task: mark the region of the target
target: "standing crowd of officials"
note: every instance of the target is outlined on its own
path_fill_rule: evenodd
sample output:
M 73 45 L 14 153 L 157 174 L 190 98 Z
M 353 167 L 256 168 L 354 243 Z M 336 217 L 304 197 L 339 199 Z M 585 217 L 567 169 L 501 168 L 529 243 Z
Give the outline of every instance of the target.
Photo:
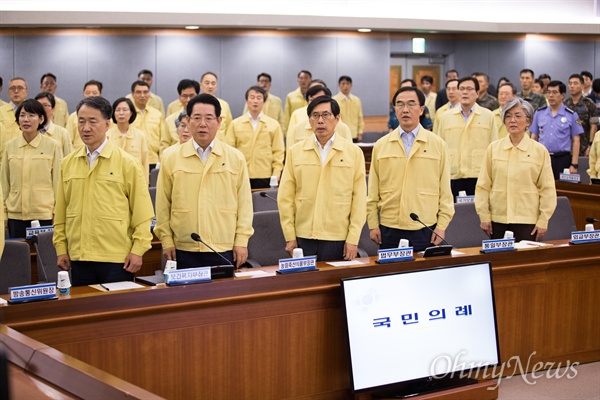
M 597 178 L 600 173 L 597 103 L 582 95 L 587 91 L 600 97 L 600 80 L 593 81 L 586 90 L 584 74 L 571 74 L 568 85 L 571 96 L 565 103 L 567 85 L 559 81 L 543 82 L 545 94 L 534 92 L 534 72 L 525 68 L 520 75 L 521 93 L 506 79 L 497 87 L 497 98 L 490 94 L 489 76 L 479 72 L 459 79 L 457 71 L 448 71 L 445 88 L 435 94 L 431 76 L 421 78 L 421 91 L 414 80 L 405 80 L 393 97 L 389 133 L 374 144 L 367 186 L 363 151 L 353 143 L 362 141 L 364 123 L 360 99 L 352 93 L 352 77 L 342 75 L 338 81 L 339 91 L 334 97 L 326 84 L 304 69 L 298 73 L 298 88 L 287 95 L 285 102 L 270 92 L 271 76 L 263 72 L 245 94 L 246 103 L 243 115 L 233 120 L 228 102 L 215 96 L 219 80 L 213 72 L 203 74 L 199 82 L 183 78 L 177 87 L 178 99 L 168 105 L 166 118 L 162 99 L 151 91 L 153 76 L 150 70 L 141 70 L 128 95 L 111 103 L 102 97 L 103 84 L 92 79 L 83 86 L 83 98 L 70 116 L 65 101 L 55 96 L 57 77 L 50 73 L 41 77 L 41 92 L 31 100 L 25 79 L 17 77 L 9 80 L 10 103 L 0 106 L 0 183 L 9 236 L 22 238 L 33 220 L 53 226 L 59 268 L 72 270 L 74 286 L 131 279 L 142 265 L 142 256 L 151 246 L 151 223 L 156 209 L 155 233 L 162 243 L 164 256 L 182 268 L 221 264 L 222 256 L 239 268 L 248 258 L 247 242 L 253 233 L 251 190 L 269 187 L 275 179 L 279 184 L 277 202 L 288 253 L 298 247 L 321 260 L 355 259 L 361 230 L 367 222 L 371 239 L 382 248 L 397 248 L 400 239 L 407 239 L 417 252 L 442 242 L 454 212 L 454 199 L 461 194 L 474 195 L 482 230 L 491 238 L 502 237 L 507 229 L 515 232 L 516 239 L 542 240 L 557 202 L 554 181 L 564 168 L 576 173 L 579 155 L 590 155 L 590 176 Z M 148 189 L 149 171 L 159 168 L 156 190 L 156 205 L 153 209 Z M 197 232 L 202 242 L 190 237 Z

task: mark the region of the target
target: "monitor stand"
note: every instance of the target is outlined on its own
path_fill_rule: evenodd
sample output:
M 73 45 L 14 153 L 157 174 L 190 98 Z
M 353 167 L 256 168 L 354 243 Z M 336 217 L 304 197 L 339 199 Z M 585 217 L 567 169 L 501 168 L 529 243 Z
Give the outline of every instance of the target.
M 408 398 L 429 393 L 446 390 L 478 383 L 476 379 L 465 377 L 461 377 L 459 373 L 454 376 L 435 379 L 431 377 L 408 382 L 398 385 L 393 388 L 383 390 L 371 393 L 373 398 Z

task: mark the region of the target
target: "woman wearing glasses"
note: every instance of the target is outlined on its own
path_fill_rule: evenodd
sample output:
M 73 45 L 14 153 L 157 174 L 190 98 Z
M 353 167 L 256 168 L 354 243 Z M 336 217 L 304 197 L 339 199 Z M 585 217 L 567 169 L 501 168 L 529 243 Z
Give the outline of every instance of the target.
M 501 116 L 508 132 L 507 136 L 491 143 L 487 149 L 477 182 L 475 193 L 475 206 L 481 222 L 481 229 L 492 239 L 503 238 L 506 231 L 512 231 L 516 241 L 525 240 L 541 240 L 546 233 L 549 220 L 553 213 L 557 203 L 555 185 L 548 151 L 543 145 L 529 138 L 526 132 L 533 118 L 534 108 L 526 101 L 517 97 L 508 101 L 502 108 Z
M 59 179 L 60 162 L 62 158 L 62 152 L 60 143 L 50 137 L 40 134 L 39 130 L 46 124 L 47 117 L 43 105 L 34 99 L 28 99 L 21 103 L 15 112 L 16 121 L 22 131 L 21 135 L 8 141 L 4 149 L 0 171 L 5 210 L 8 217 L 7 223 L 10 238 L 21 238 L 26 236 L 26 228 L 31 226 L 31 221 L 38 220 L 42 226 L 52 225 L 55 202 L 55 194 Z

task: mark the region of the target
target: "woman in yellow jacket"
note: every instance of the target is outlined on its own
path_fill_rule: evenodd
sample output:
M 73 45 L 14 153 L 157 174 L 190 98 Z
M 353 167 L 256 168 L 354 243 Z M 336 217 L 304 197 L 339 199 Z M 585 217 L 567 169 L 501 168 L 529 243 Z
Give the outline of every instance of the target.
M 526 101 L 517 97 L 508 101 L 502 108 L 501 116 L 508 133 L 504 138 L 492 142 L 487 149 L 476 185 L 475 196 L 475 206 L 481 222 L 481 229 L 492 239 L 502 238 L 507 230 L 514 232 L 515 241 L 528 240 L 542 240 L 547 230 L 549 220 L 553 213 L 557 203 L 555 186 L 549 153 L 543 145 L 529 138 L 526 132 L 533 118 L 534 108 Z
M 113 110 L 112 119 L 115 125 L 107 131 L 107 138 L 115 145 L 131 155 L 141 163 L 144 171 L 144 175 L 148 182 L 149 176 L 148 145 L 146 136 L 144 132 L 129 125 L 135 120 L 137 113 L 135 107 L 130 99 L 123 97 L 116 100 L 112 106 Z
M 5 146 L 0 169 L 2 190 L 10 238 L 26 237 L 26 228 L 31 226 L 31 221 L 38 220 L 42 226 L 52 225 L 55 203 L 55 195 L 59 177 L 60 162 L 62 158 L 61 143 L 51 138 L 40 134 L 38 130 L 46 124 L 46 114 L 43 105 L 34 99 L 27 99 L 15 110 L 15 117 L 22 133 L 21 135 L 8 141 Z

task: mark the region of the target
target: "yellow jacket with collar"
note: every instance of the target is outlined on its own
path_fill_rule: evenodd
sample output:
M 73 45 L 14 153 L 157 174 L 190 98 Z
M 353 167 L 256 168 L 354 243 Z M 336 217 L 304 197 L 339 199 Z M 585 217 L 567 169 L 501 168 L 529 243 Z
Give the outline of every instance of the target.
M 600 134 L 596 134 L 594 139 L 590 147 L 589 160 L 589 169 L 586 171 L 591 178 L 600 178 Z
M 76 150 L 84 146 L 84 144 L 81 139 L 78 129 L 78 120 L 76 112 L 72 112 L 69 116 L 67 121 L 66 128 L 70 138 L 73 150 Z M 111 122 L 112 124 L 112 119 Z
M 73 150 L 71 139 L 69 134 L 67 130 L 61 126 L 56 125 L 55 123 L 51 123 L 46 132 L 45 135 L 59 142 L 62 149 L 62 153 L 63 157 L 64 157 L 71 153 Z
M 221 124 L 217 132 L 217 138 L 222 141 L 225 141 L 226 134 L 229 127 L 233 119 L 229 104 L 223 99 L 217 98 L 221 106 L 221 113 L 220 115 L 222 119 Z
M 269 93 L 262 109 L 262 113 L 274 119 L 281 125 L 282 125 L 284 121 L 283 114 L 282 102 L 280 98 L 276 96 L 271 93 Z M 242 115 L 246 115 L 249 111 L 247 104 L 245 104 Z
M 299 87 L 297 89 L 287 94 L 285 106 L 283 114 L 283 120 L 282 129 L 286 134 L 288 127 L 291 127 L 290 120 L 291 116 L 294 111 L 300 108 L 307 106 L 306 100 Z
M 161 241 L 163 248 L 175 248 L 181 250 L 195 252 L 211 252 L 207 247 L 191 239 L 191 233 L 198 233 L 205 242 L 219 252 L 230 251 L 235 246 L 247 247 L 249 238 L 254 232 L 252 226 L 253 212 L 251 191 L 245 159 L 240 151 L 216 139 L 212 150 L 206 162 L 202 162 L 194 147 L 193 138 L 186 143 L 172 147 L 164 154 L 158 178 L 156 196 L 157 223 L 154 232 Z
M 2 123 L 6 129 L 5 131 L 7 140 L 13 139 L 22 135 L 20 128 L 16 121 L 15 116 L 15 110 L 14 105 L 12 101 L 0 107 L 0 123 Z
M 68 120 L 69 115 L 68 110 L 68 106 L 65 100 L 56 96 L 55 97 L 56 104 L 55 106 L 54 113 L 52 118 L 52 122 L 60 127 L 65 128 Z
M 165 114 L 164 105 L 162 98 L 156 94 L 150 91 L 150 95 L 148 100 L 147 105 L 159 111 L 162 117 L 165 118 Z M 125 96 L 133 102 L 135 102 L 131 93 L 130 93 Z
M 168 116 L 174 113 L 180 114 L 183 110 L 183 106 L 179 98 L 170 103 L 167 108 L 167 112 L 166 115 Z
M 340 107 L 340 113 L 341 117 L 345 123 L 350 129 L 352 139 L 356 139 L 359 134 L 362 135 L 364 130 L 364 122 L 361 99 L 351 93 L 348 98 L 342 93 L 340 92 L 333 97 L 338 103 Z
M 557 202 L 555 184 L 549 153 L 544 146 L 525 135 L 517 147 L 513 146 L 509 137 L 495 141 L 488 147 L 480 173 L 475 191 L 475 206 L 481 222 L 488 222 L 524 224 L 534 224 L 540 228 L 547 229 L 549 220 L 555 209 Z
M 60 179 L 57 192 L 53 241 L 58 255 L 68 254 L 71 260 L 122 263 L 130 252 L 141 257 L 151 246 L 152 234 L 149 227 L 154 215 L 153 208 L 144 174 L 140 163 L 134 158 L 108 141 L 90 169 L 85 146 L 73 152 L 62 160 Z
M 358 146 L 336 134 L 335 138 L 324 165 L 322 164 L 314 135 L 294 145 L 287 154 L 287 158 L 277 196 L 282 228 L 286 242 L 298 238 L 341 241 L 356 245 L 365 222 L 366 210 L 366 187 L 364 154 Z
M 470 114 L 466 123 L 462 114 L 460 105 L 448 111 L 441 117 L 438 133 L 441 138 L 445 140 L 448 145 L 448 152 L 450 157 L 451 173 L 451 179 L 477 178 L 479 174 L 487 148 L 491 142 L 497 139 L 498 133 L 498 129 L 496 125 L 491 111 L 475 104 L 473 110 Z
M 251 179 L 257 178 L 262 179 L 274 176 L 280 177 L 283 166 L 285 152 L 282 132 L 279 123 L 274 119 L 263 114 L 261 116 L 255 131 L 248 115 L 242 116 L 233 120 L 228 129 L 226 136 L 226 143 L 240 150 L 246 159 L 248 170 L 248 174 Z
M 137 115 L 131 126 L 140 130 L 145 134 L 148 145 L 148 160 L 150 164 L 155 164 L 159 161 L 160 145 L 162 137 L 170 135 L 164 119 L 158 110 L 151 107 L 147 107 L 143 113 L 137 108 Z
M 25 140 L 22 135 L 7 142 L 4 151 L 1 172 L 1 180 L 4 196 L 5 208 L 8 218 L 18 220 L 52 220 L 55 206 L 55 195 L 59 179 L 60 163 L 62 159 L 61 145 L 55 140 L 39 134 L 29 143 Z
M 134 128 L 130 126 L 126 134 L 123 136 L 116 125 L 107 131 L 106 137 L 116 146 L 119 147 L 132 156 L 141 163 L 144 172 L 144 176 L 149 178 L 148 146 L 146 137 L 144 133 L 138 129 Z
M 408 159 L 398 128 L 377 141 L 373 149 L 369 178 L 367 209 L 367 221 L 370 229 L 378 228 L 380 224 L 392 228 L 406 230 L 421 230 L 423 226 L 409 217 L 411 213 L 417 214 L 424 223 L 429 226 L 436 224 L 438 229 L 445 230 L 449 224 L 454 214 L 453 198 L 450 185 L 450 166 L 446 143 L 434 134 L 420 127 L 412 147 Z

